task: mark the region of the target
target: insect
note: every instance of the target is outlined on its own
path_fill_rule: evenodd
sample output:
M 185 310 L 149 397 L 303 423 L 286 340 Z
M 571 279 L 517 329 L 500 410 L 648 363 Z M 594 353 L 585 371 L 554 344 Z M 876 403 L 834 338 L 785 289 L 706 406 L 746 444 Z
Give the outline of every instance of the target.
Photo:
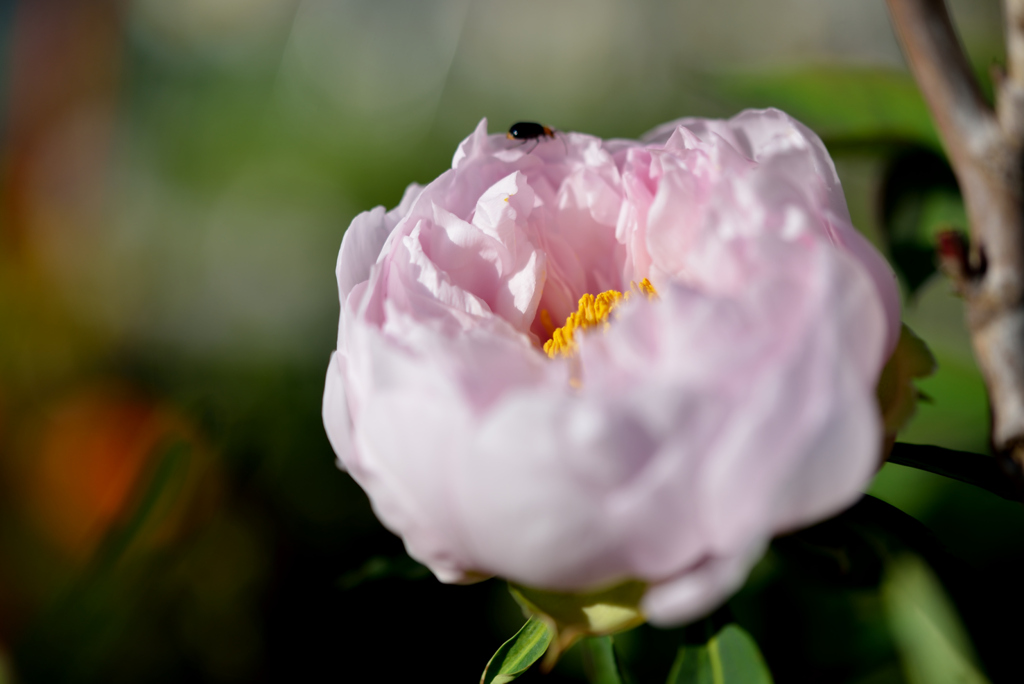
M 511 140 L 518 140 L 523 142 L 534 140 L 535 144 L 531 151 L 541 142 L 541 138 L 545 137 L 555 139 L 555 130 L 549 127 L 533 122 L 517 122 L 510 127 L 506 137 Z

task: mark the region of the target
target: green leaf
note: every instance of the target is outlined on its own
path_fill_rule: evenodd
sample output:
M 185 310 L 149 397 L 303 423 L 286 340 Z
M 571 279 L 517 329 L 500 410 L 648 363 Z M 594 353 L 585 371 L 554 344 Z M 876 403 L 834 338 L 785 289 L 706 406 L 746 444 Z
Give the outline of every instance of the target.
M 882 590 L 883 599 L 891 628 L 900 653 L 907 679 L 910 684 L 989 684 L 975 663 L 970 642 L 956 612 L 937 579 L 925 563 L 916 556 L 907 554 L 898 558 L 890 564 Z
M 668 678 L 668 684 L 772 684 L 772 677 L 754 640 L 748 633 L 736 624 L 729 624 L 704 644 L 700 645 L 687 644 L 680 648 Z
M 503 644 L 492 657 L 488 663 L 481 678 L 481 684 L 504 684 L 513 680 L 520 676 L 534 663 L 543 656 L 553 638 L 553 631 L 539 618 L 531 617 L 523 627 L 510 639 Z
M 623 684 L 623 679 L 620 674 L 611 636 L 586 638 L 582 643 L 584 650 L 584 660 L 589 680 L 593 684 Z
M 707 645 L 685 645 L 679 649 L 677 657 L 673 665 L 668 678 L 668 684 L 715 684 L 718 680 L 714 679 L 710 651 Z

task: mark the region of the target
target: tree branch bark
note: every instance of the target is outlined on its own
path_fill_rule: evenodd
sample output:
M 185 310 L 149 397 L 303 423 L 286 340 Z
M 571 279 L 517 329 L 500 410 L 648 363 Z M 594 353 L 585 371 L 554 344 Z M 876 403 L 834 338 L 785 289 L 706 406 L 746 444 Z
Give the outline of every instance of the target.
M 962 191 L 969 221 L 971 246 L 959 268 L 949 269 L 966 301 L 967 320 L 977 361 L 985 379 L 991 404 L 993 448 L 1023 483 L 1024 463 L 1024 172 L 1024 0 L 1006 0 L 1008 73 L 997 81 L 995 109 L 985 101 L 952 24 L 944 0 L 886 0 L 905 55 L 934 118 Z
M 1024 2 L 1020 0 L 1005 0 L 1005 15 L 1008 71 L 1020 87 L 1024 88 Z

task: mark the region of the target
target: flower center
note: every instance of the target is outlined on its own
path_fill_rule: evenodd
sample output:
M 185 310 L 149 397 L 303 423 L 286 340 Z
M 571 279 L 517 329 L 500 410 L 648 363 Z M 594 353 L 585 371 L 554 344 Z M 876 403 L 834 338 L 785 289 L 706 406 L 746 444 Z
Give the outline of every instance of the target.
M 621 302 L 627 301 L 634 293 L 644 294 L 650 301 L 658 297 L 657 292 L 648 279 L 644 278 L 639 284 L 631 281 L 629 289 L 624 292 L 609 290 L 596 295 L 585 294 L 579 299 L 578 310 L 570 314 L 562 327 L 553 330 L 551 339 L 544 343 L 543 348 L 550 358 L 573 356 L 579 348 L 574 336 L 577 330 L 583 331 L 601 325 L 606 329 L 610 326 L 609 317 Z M 547 311 L 541 311 L 541 318 L 543 322 L 551 321 Z

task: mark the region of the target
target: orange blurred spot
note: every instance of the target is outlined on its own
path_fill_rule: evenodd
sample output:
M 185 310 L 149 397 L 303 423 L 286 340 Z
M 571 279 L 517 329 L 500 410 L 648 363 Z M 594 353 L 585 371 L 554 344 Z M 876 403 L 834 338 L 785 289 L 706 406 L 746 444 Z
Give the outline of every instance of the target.
M 26 512 L 43 534 L 60 549 L 77 558 L 88 557 L 114 523 L 125 514 L 145 477 L 149 463 L 167 440 L 183 433 L 180 424 L 171 413 L 154 402 L 123 390 L 104 388 L 75 395 L 54 407 L 45 417 L 31 461 L 24 464 L 20 486 Z

